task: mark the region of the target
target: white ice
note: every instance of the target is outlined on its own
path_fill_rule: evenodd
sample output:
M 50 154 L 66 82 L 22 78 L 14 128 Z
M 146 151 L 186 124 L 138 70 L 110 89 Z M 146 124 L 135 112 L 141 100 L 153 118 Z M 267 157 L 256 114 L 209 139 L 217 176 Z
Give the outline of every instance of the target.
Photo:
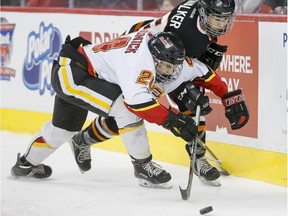
M 32 135 L 28 134 L 16 134 L 2 130 L 1 134 L 1 216 L 8 216 L 135 216 L 200 216 L 199 209 L 212 205 L 214 210 L 206 215 L 213 216 L 287 216 L 287 189 L 288 188 L 232 176 L 222 177 L 222 187 L 215 187 L 204 185 L 194 176 L 190 199 L 186 201 L 182 200 L 178 186 L 186 188 L 188 177 L 188 167 L 174 165 L 162 162 L 157 162 L 172 174 L 173 188 L 165 190 L 161 189 L 149 189 L 138 186 L 133 174 L 133 168 L 128 155 L 92 148 L 92 170 L 82 175 L 75 164 L 69 145 L 64 144 L 44 162 L 53 167 L 53 174 L 48 180 L 31 180 L 16 179 L 10 175 L 10 170 L 16 161 L 16 155 L 19 151 L 23 154 Z

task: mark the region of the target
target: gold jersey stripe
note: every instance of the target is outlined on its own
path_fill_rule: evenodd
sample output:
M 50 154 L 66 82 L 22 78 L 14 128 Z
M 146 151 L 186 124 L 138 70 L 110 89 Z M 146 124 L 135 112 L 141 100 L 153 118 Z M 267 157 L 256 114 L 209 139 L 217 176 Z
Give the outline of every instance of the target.
M 53 147 L 46 143 L 35 142 L 31 145 L 34 147 L 43 148 L 53 149 Z
M 143 126 L 144 124 L 143 122 L 142 124 L 135 127 L 127 128 L 125 128 L 119 129 L 119 134 L 121 135 L 135 130 Z
M 206 65 L 210 70 L 212 74 L 211 77 L 210 75 L 208 79 L 205 79 L 205 82 L 208 82 L 216 76 L 216 75 L 212 69 L 207 65 Z
M 156 107 L 160 105 L 159 103 L 154 103 L 156 104 L 152 104 L 152 105 L 141 108 L 134 108 L 130 106 L 129 106 L 132 110 L 137 111 L 144 111 L 155 108 Z
M 72 85 L 70 85 L 68 77 L 67 70 L 66 66 L 62 66 L 61 69 L 61 73 L 64 83 L 66 91 L 72 94 L 73 95 L 78 95 L 99 106 L 105 109 L 105 110 L 109 110 L 110 109 L 110 105 L 103 101 L 95 97 L 90 94 L 83 91 L 82 90 L 73 88 Z M 63 57 L 62 58 L 62 63 L 63 65 L 67 65 L 67 58 Z

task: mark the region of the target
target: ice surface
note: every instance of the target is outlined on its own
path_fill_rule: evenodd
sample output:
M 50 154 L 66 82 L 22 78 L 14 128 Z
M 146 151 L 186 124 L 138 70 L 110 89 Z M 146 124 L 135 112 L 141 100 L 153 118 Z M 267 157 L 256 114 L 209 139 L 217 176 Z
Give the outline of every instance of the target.
M 92 148 L 92 169 L 88 172 L 81 174 L 74 160 L 69 145 L 64 144 L 44 162 L 53 167 L 53 175 L 47 180 L 32 180 L 16 179 L 10 175 L 10 169 L 16 161 L 16 156 L 18 152 L 24 153 L 31 136 L 30 134 L 17 134 L 2 130 L 1 134 L 1 216 L 8 216 L 192 216 L 200 215 L 199 209 L 212 205 L 214 211 L 205 215 L 210 216 L 287 216 L 287 188 L 231 176 L 222 177 L 222 187 L 215 187 L 204 185 L 194 176 L 190 200 L 182 201 L 178 186 L 186 188 L 188 177 L 188 167 L 179 166 L 161 162 L 157 162 L 172 174 L 173 188 L 169 190 L 157 189 L 149 189 L 138 186 L 133 174 L 133 168 L 128 155 Z

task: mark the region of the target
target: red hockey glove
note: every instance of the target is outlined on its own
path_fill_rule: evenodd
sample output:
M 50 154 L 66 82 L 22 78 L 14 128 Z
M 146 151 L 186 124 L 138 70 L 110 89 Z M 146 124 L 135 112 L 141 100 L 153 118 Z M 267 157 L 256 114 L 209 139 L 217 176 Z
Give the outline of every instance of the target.
M 225 108 L 225 115 L 228 119 L 230 123 L 232 130 L 238 129 L 242 127 L 248 122 L 249 118 L 249 112 L 247 107 L 245 101 L 244 95 L 243 95 L 241 90 L 235 90 L 224 95 L 223 99 L 222 97 L 222 102 Z

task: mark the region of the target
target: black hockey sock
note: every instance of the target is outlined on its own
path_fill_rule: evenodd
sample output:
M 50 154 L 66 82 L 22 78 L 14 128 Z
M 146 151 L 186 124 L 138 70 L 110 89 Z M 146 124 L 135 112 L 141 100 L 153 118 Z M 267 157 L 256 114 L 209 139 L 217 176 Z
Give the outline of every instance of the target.
M 196 159 L 202 158 L 205 154 L 206 153 L 206 149 L 201 146 L 201 145 L 197 143 L 196 152 Z M 203 143 L 207 142 L 206 141 L 206 131 L 199 130 L 198 132 L 198 136 Z

